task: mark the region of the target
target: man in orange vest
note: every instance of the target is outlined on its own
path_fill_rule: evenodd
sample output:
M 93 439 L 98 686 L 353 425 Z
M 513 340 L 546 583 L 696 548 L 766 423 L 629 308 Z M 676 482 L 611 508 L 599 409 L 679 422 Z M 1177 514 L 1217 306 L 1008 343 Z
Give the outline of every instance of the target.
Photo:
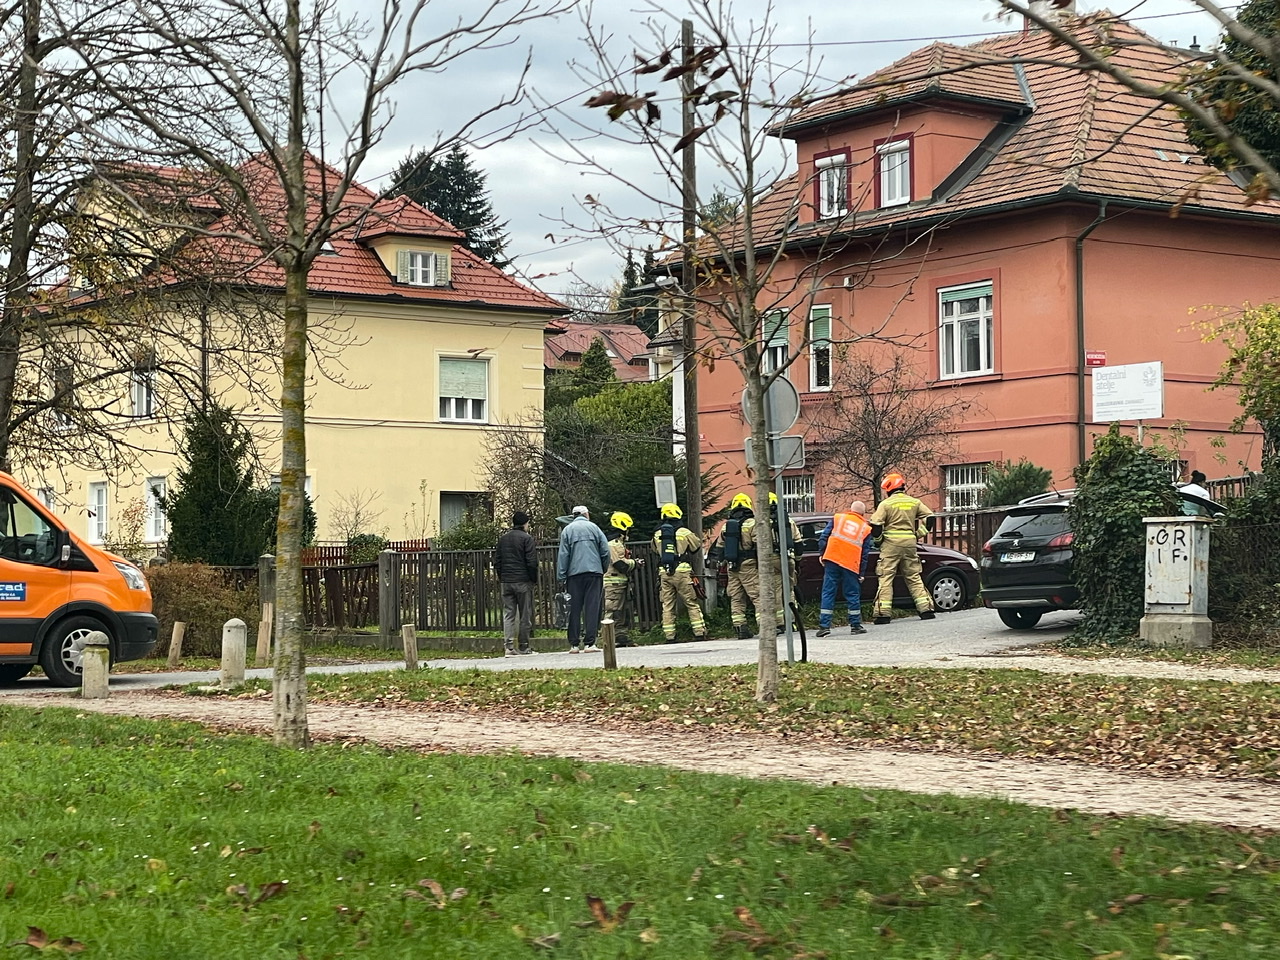
M 866 504 L 861 501 L 853 501 L 847 513 L 837 513 L 820 535 L 819 542 L 824 570 L 818 637 L 828 636 L 831 632 L 837 587 L 842 583 L 851 634 L 864 634 L 868 631 L 861 625 L 861 576 L 865 542 L 871 534 L 871 527 L 865 518 Z

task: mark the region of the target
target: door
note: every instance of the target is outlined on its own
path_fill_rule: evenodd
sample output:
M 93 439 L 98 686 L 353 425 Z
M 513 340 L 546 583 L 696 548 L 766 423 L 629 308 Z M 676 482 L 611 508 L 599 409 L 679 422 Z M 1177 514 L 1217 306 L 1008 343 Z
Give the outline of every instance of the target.
M 58 568 L 61 532 L 15 490 L 6 486 L 0 486 L 0 656 L 29 656 L 39 628 L 46 617 L 69 600 L 71 579 L 68 571 Z

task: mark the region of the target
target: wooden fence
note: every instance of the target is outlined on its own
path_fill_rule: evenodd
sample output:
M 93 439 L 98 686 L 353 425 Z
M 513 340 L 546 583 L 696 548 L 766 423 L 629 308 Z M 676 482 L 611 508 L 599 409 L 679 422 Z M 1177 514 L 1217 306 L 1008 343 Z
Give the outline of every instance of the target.
M 303 548 L 302 561 L 305 566 L 329 567 L 346 565 L 348 546 L 344 543 L 325 543 Z M 429 539 L 411 539 L 410 540 L 390 541 L 385 548 L 401 553 L 416 553 L 430 549 Z

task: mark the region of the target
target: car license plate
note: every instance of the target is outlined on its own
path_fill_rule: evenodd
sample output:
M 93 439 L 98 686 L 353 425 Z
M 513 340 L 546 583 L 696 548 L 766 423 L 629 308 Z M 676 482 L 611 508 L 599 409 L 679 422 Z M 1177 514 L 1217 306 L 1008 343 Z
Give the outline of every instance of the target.
M 1026 552 L 1003 553 L 1000 560 L 1005 563 L 1014 563 L 1027 562 L 1033 560 L 1035 556 L 1034 551 L 1024 551 Z

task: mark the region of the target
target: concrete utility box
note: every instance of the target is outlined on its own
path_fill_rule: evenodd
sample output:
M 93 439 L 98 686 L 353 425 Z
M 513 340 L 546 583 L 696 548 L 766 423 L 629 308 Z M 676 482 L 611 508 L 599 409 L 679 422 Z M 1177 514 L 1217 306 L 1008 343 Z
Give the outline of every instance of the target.
M 1140 625 L 1140 637 L 1149 645 L 1188 648 L 1208 648 L 1212 642 L 1212 624 L 1208 617 L 1208 574 L 1210 518 L 1197 516 L 1143 518 L 1147 526 L 1145 593 L 1145 614 Z

